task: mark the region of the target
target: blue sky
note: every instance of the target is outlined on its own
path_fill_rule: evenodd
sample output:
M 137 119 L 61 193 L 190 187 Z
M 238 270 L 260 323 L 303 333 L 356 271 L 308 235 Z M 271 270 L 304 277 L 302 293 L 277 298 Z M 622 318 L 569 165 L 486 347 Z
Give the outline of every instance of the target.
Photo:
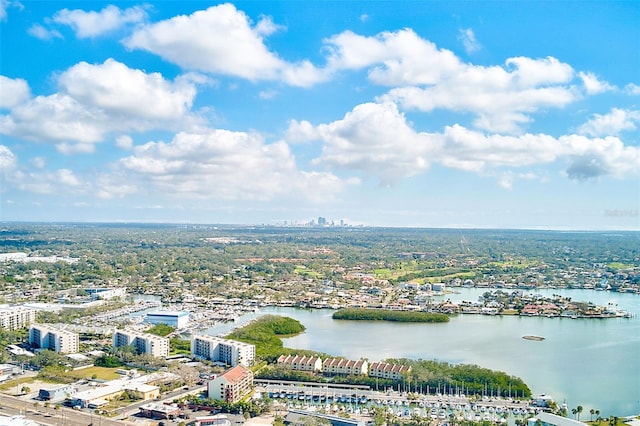
M 518 228 L 597 230 L 640 229 L 640 48 L 640 3 L 632 1 L 450 2 L 265 1 L 218 3 L 199 1 L 117 2 L 0 1 L 0 221 L 108 221 L 268 224 L 305 222 L 323 215 L 330 221 L 379 226 Z

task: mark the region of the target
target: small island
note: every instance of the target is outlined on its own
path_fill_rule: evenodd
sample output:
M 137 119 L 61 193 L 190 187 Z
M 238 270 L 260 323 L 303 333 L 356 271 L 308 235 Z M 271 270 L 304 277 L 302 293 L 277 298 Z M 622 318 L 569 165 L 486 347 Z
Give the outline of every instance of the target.
M 421 312 L 411 311 L 401 311 L 380 309 L 350 308 L 346 308 L 335 311 L 332 316 L 333 319 L 342 320 L 375 320 L 401 322 L 439 323 L 448 322 L 449 318 L 446 314 L 440 313 Z
M 521 337 L 526 340 L 538 341 L 542 341 L 546 339 L 545 338 L 540 336 L 532 335 L 525 335 Z

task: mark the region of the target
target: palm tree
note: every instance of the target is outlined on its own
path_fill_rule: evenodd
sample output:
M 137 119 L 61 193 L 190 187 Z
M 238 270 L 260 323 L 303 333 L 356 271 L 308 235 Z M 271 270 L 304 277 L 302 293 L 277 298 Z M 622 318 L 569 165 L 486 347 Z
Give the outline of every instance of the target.
M 593 416 L 595 412 L 595 409 L 591 408 L 589 412 L 590 412 L 590 421 L 593 421 Z
M 577 412 L 577 408 L 573 408 L 572 411 L 573 416 L 574 414 L 574 419 L 576 416 Z
M 583 410 L 583 407 L 580 405 L 579 404 L 576 408 L 577 412 L 577 419 L 579 422 L 580 418 L 580 414 Z

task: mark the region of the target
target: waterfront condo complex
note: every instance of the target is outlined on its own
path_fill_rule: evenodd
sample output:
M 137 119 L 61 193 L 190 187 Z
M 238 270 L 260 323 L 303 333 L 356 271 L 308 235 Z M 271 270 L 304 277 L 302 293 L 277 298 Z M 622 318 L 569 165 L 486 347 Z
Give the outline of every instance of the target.
M 252 365 L 255 358 L 255 346 L 250 344 L 212 336 L 204 335 L 193 335 L 191 342 L 191 353 L 193 356 L 224 363 L 234 367 L 238 365 L 248 366 Z

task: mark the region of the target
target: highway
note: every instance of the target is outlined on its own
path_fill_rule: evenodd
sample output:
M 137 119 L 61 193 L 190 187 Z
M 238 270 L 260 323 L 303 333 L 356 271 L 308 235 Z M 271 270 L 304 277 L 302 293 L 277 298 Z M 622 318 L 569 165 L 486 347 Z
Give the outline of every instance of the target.
M 23 415 L 28 419 L 47 426 L 85 426 L 93 424 L 95 426 L 112 426 L 133 425 L 137 424 L 132 422 L 109 419 L 105 417 L 90 413 L 63 407 L 56 410 L 52 407 L 45 408 L 41 405 L 36 408 L 32 403 L 12 396 L 0 394 L 0 414 L 11 416 L 16 415 Z

